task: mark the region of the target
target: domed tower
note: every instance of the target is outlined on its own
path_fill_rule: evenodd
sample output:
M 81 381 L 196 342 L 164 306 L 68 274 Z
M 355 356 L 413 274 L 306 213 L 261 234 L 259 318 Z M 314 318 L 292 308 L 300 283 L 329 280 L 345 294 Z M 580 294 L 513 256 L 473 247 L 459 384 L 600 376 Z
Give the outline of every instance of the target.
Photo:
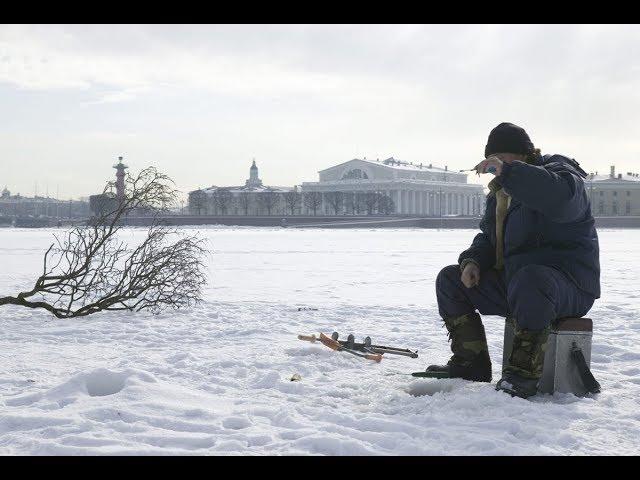
M 262 181 L 259 179 L 258 172 L 258 167 L 256 166 L 255 159 L 253 159 L 253 162 L 250 168 L 250 174 L 249 178 L 246 182 L 246 185 L 250 187 L 257 187 L 262 185 Z
M 121 155 L 119 158 L 119 163 L 112 167 L 117 170 L 116 177 L 116 198 L 120 200 L 124 198 L 125 187 L 124 180 L 125 174 L 125 170 L 129 167 L 122 162 L 123 157 Z

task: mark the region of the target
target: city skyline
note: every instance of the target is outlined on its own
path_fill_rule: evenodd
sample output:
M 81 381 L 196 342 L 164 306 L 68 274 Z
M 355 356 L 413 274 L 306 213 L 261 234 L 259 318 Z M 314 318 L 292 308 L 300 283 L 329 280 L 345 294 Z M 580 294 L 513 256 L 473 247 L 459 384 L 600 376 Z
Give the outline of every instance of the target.
M 113 175 L 111 167 L 120 155 L 136 171 L 152 164 L 173 178 L 182 192 L 214 184 L 230 186 L 246 179 L 246 168 L 255 157 L 266 183 L 291 186 L 316 179 L 323 167 L 356 158 L 394 158 L 455 169 L 470 168 L 480 160 L 489 130 L 503 120 L 522 125 L 544 153 L 561 153 L 577 159 L 586 171 L 605 173 L 614 163 L 619 172 L 637 171 L 640 95 L 634 87 L 640 79 L 640 62 L 628 53 L 640 44 L 640 31 L 636 26 L 560 25 L 477 25 L 467 26 L 357 25 L 206 25 L 33 25 L 0 25 L 0 98 L 4 114 L 0 116 L 3 176 L 0 186 L 29 197 L 38 184 L 38 194 L 77 198 L 97 193 Z
M 30 197 L 35 198 L 69 200 L 77 200 L 88 201 L 90 196 L 101 192 L 108 182 L 116 184 L 117 174 L 110 170 L 111 176 L 105 178 L 102 187 L 101 191 L 84 194 L 71 198 L 65 198 L 64 193 L 59 191 L 59 186 L 56 186 L 55 192 L 49 190 L 49 185 L 45 183 L 44 190 L 39 186 L 37 182 L 34 184 L 33 191 L 25 193 L 18 191 L 12 191 L 8 185 L 0 187 L 0 191 L 6 190 L 12 195 L 16 195 L 26 198 Z M 200 185 L 190 190 L 185 190 L 178 185 L 176 186 L 181 195 L 187 197 L 189 193 L 195 190 L 211 188 L 211 187 L 232 188 L 236 188 L 232 185 L 210 184 L 205 185 Z M 363 157 L 362 160 L 384 163 L 382 162 L 392 160 L 418 166 L 422 166 L 427 167 L 427 165 L 414 162 L 405 161 L 391 157 L 387 159 L 382 158 L 370 159 Z M 470 183 L 475 183 L 480 184 L 488 182 L 481 182 L 474 178 L 476 175 L 466 174 Z M 119 155 L 110 169 L 115 169 L 119 162 L 124 162 L 125 158 Z M 279 185 L 283 187 L 300 187 L 306 180 L 302 180 L 292 185 Z M 434 165 L 435 168 L 447 168 L 447 166 Z M 340 163 L 346 163 L 352 160 L 359 160 L 357 157 Z M 251 163 L 256 166 L 256 160 L 252 157 Z M 135 172 L 144 167 L 137 168 L 133 168 Z M 460 173 L 455 170 L 450 170 L 451 173 Z M 124 167 L 128 170 L 128 166 Z M 316 180 L 309 180 L 312 182 Z

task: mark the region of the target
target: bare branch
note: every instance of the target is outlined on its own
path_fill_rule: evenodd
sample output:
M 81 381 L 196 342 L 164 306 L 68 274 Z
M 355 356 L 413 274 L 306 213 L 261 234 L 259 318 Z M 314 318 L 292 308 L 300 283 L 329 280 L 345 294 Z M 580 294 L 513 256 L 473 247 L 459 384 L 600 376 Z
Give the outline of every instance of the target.
M 295 210 L 300 207 L 302 195 L 297 189 L 289 191 L 284 194 L 284 199 L 286 204 L 290 211 L 290 214 L 293 215 L 295 214 Z
M 303 194 L 303 203 L 308 209 L 313 210 L 313 214 L 316 215 L 317 209 L 321 206 L 322 202 L 322 192 L 312 191 L 311 192 L 307 192 Z
M 338 215 L 343 203 L 344 197 L 344 193 L 341 191 L 332 191 L 325 194 L 326 199 L 329 204 L 333 210 L 335 215 Z
M 280 200 L 280 195 L 275 191 L 268 188 L 266 190 L 258 194 L 257 197 L 258 204 L 262 209 L 266 210 L 268 215 L 272 215 L 272 210 L 279 204 Z

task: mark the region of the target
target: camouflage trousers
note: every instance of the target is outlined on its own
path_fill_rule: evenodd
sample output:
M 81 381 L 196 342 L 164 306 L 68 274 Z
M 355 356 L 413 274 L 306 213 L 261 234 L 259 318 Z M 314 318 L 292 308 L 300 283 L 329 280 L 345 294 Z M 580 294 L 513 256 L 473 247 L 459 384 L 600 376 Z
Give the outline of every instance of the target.
M 542 376 L 550 328 L 547 327 L 540 331 L 531 331 L 520 328 L 517 319 L 507 317 L 507 321 L 513 322 L 515 331 L 512 348 L 512 350 L 508 355 L 508 364 L 503 368 L 503 373 L 515 373 L 525 378 L 534 379 L 540 379 Z
M 449 338 L 452 340 L 451 349 L 454 355 L 449 362 L 461 366 L 470 366 L 478 361 L 490 363 L 488 349 L 484 327 L 478 314 L 474 313 L 452 318 L 444 319 L 444 323 L 449 333 Z

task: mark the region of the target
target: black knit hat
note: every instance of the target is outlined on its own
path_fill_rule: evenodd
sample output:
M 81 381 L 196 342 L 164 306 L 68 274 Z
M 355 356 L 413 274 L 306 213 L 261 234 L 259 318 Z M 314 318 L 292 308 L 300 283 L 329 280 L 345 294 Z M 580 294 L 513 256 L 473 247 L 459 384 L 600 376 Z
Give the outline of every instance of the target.
M 490 132 L 487 144 L 485 148 L 485 158 L 495 153 L 503 153 L 526 154 L 534 152 L 534 146 L 529 137 L 524 129 L 514 124 L 505 122 L 498 125 Z

